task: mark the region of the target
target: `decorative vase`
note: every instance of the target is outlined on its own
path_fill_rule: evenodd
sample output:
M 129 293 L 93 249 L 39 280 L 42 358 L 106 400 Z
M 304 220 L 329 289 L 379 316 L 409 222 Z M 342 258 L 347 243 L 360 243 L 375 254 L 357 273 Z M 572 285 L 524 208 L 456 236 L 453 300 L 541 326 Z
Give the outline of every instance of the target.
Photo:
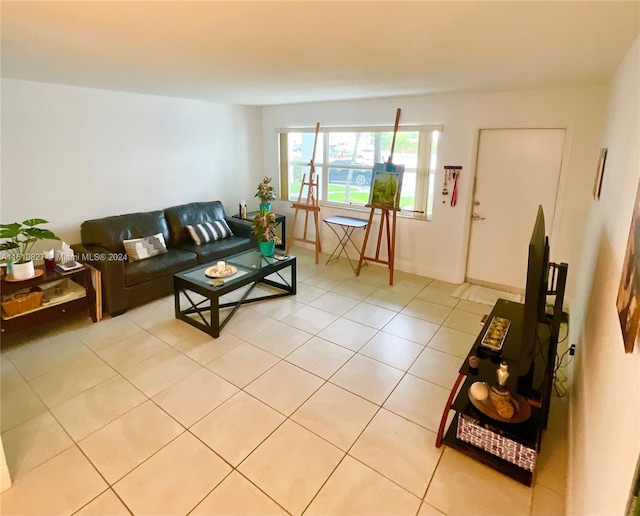
M 273 241 L 267 241 L 259 242 L 259 247 L 261 252 L 263 256 L 268 257 L 269 257 L 273 256 L 275 248 L 275 241 L 271 240 Z
M 31 278 L 35 276 L 35 272 L 33 260 L 28 262 L 21 263 L 17 262 L 13 262 L 12 267 L 12 272 L 14 279 L 19 280 L 25 280 Z
M 263 209 L 270 213 L 271 209 L 271 203 L 260 203 L 259 206 L 259 210 L 262 212 Z
M 506 387 L 507 380 L 509 376 L 508 367 L 508 365 L 506 361 L 502 361 L 499 366 L 497 370 L 497 374 L 498 384 L 502 387 Z

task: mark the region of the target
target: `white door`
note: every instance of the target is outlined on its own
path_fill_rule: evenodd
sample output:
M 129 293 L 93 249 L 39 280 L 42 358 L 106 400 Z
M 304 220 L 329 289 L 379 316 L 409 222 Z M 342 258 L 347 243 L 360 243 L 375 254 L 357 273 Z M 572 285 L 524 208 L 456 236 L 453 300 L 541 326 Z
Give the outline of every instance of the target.
M 525 289 L 528 247 L 536 217 L 538 204 L 544 208 L 546 234 L 550 237 L 554 219 L 566 129 L 482 129 L 479 134 L 478 153 L 476 169 L 476 181 L 466 277 L 469 282 L 517 290 Z

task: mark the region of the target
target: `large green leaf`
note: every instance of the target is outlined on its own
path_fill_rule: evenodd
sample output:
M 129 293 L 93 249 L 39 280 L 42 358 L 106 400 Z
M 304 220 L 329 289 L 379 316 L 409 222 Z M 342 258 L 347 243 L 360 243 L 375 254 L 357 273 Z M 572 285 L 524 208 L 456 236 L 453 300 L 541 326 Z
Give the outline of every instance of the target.
M 54 233 L 49 230 L 38 228 L 29 227 L 23 230 L 23 234 L 27 235 L 36 239 L 42 239 L 61 240 Z
M 48 223 L 48 221 L 44 219 L 38 218 L 34 218 L 32 219 L 28 219 L 24 221 L 23 220 L 23 225 L 28 226 L 34 226 L 42 224 Z
M 18 244 L 12 241 L 8 241 L 10 242 L 5 242 L 1 244 L 0 245 L 0 251 L 4 251 L 12 249 L 15 249 L 19 247 Z
M 0 238 L 12 238 L 16 237 L 19 233 L 22 225 L 18 223 L 14 223 L 10 224 L 0 224 Z

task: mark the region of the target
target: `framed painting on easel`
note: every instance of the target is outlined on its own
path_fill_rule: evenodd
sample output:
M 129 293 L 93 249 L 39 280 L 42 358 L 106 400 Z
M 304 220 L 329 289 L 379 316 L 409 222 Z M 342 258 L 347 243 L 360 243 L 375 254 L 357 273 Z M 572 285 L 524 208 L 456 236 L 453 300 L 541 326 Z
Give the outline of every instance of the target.
M 404 169 L 404 165 L 394 165 L 387 163 L 377 163 L 373 165 L 372 174 L 372 183 L 368 205 L 383 208 L 397 209 L 399 207 Z

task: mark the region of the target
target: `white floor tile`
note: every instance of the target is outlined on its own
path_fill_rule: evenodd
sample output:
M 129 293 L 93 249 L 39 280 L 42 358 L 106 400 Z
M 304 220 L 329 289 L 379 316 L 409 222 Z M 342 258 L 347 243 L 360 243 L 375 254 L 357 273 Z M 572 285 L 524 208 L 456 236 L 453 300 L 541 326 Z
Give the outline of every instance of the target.
M 436 434 L 382 408 L 376 415 L 352 448 L 349 454 L 406 489 L 418 497 L 423 497 L 442 453 L 442 448 L 438 449 L 434 446 Z
M 447 515 L 463 514 L 509 516 L 529 515 L 530 511 L 532 494 L 531 489 L 480 463 L 449 448 L 445 448 L 442 457 L 427 491 L 424 501 Z
M 113 491 L 111 488 L 103 493 L 86 505 L 73 516 L 130 516 L 130 513 L 122 502 Z
M 451 297 L 457 285 L 396 271 L 394 286 L 389 286 L 389 269 L 374 264 L 364 267 L 358 278 L 343 259 L 325 266 L 326 253 L 316 265 L 313 250 L 298 249 L 298 295 L 242 306 L 216 339 L 173 318 L 173 296 L 164 297 L 97 324 L 88 323 L 87 316 L 64 325 L 43 325 L 5 340 L 0 357 L 0 411 L 4 446 L 15 486 L 0 495 L 3 514 L 188 514 L 401 514 L 431 516 L 464 514 L 563 515 L 567 480 L 567 399 L 553 398 L 533 488 L 528 488 L 450 448 L 435 448 L 435 434 L 451 386 L 481 327 L 479 320 L 491 307 Z
M 286 417 L 255 398 L 241 391 L 221 405 L 191 428 L 191 432 L 198 437 L 229 463 L 236 466 L 242 461 L 265 439 L 285 420 Z
M 92 500 L 108 487 L 105 482 L 91 464 L 77 447 L 73 446 L 28 473 L 13 483 L 12 487 L 0 495 L 0 503 L 3 514 L 8 515 L 31 514 L 35 515 L 64 514 L 72 514 Z
M 46 411 L 47 408 L 33 389 L 26 381 L 22 380 L 10 389 L 3 388 L 1 392 L 0 414 L 1 428 L 3 432 L 12 428 Z
M 333 383 L 378 405 L 382 404 L 396 386 L 404 374 L 401 370 L 392 367 L 364 356 L 357 354 L 342 367 L 330 380 Z
M 393 318 L 389 323 L 384 326 L 383 330 L 388 333 L 410 340 L 419 344 L 426 345 L 439 329 L 439 325 L 427 321 L 400 313 Z
M 197 363 L 186 356 L 171 348 L 156 355 L 147 360 L 128 369 L 122 372 L 122 375 L 145 394 L 150 397 L 158 393 L 196 371 L 202 367 Z
M 126 474 L 183 432 L 184 428 L 154 404 L 149 401 L 127 413 L 79 442 L 79 446 L 108 482 L 113 483 Z
M 460 310 L 454 309 L 446 319 L 442 326 L 468 333 L 474 336 L 478 335 L 482 329 L 482 315 L 477 314 Z
M 344 450 L 348 450 L 378 410 L 378 406 L 360 397 L 330 383 L 326 383 L 307 400 L 290 418 L 328 441 L 332 444 Z
M 462 362 L 461 358 L 427 347 L 426 346 L 409 370 L 410 373 L 423 379 L 449 389 L 452 387 L 458 376 Z
M 240 388 L 244 387 L 281 360 L 278 357 L 247 343 L 243 343 L 207 365 L 207 368 L 225 379 Z
M 31 386 L 48 407 L 51 408 L 66 401 L 117 374 L 114 370 L 101 359 L 94 354 L 89 354 L 71 362 L 31 381 Z
M 292 364 L 282 361 L 247 386 L 244 390 L 278 411 L 286 415 L 290 415 L 316 391 L 323 383 L 322 379 Z
M 330 291 L 310 303 L 311 306 L 330 313 L 340 316 L 352 308 L 359 303 L 359 301 L 347 296 Z
M 359 354 L 364 355 L 396 368 L 406 371 L 413 363 L 425 347 L 409 340 L 381 331 L 372 338 L 364 347 L 359 350 Z
M 223 516 L 248 514 L 253 514 L 265 516 L 284 516 L 288 513 L 244 477 L 238 473 L 234 471 L 204 500 L 189 514 L 193 516 Z
M 318 337 L 313 337 L 286 357 L 286 361 L 295 365 L 322 378 L 327 379 L 330 377 L 352 357 L 354 353 L 349 350 Z
M 203 332 L 198 332 L 201 334 L 189 338 L 176 345 L 175 349 L 202 365 L 206 365 L 244 343 L 243 340 L 229 333 L 223 332 L 218 338 L 214 339 Z
M 189 427 L 206 415 L 238 391 L 237 387 L 205 368 L 202 368 L 153 397 L 153 401 L 183 425 Z
M 321 331 L 318 335 L 319 337 L 354 351 L 358 351 L 367 341 L 377 333 L 377 329 L 343 318 L 339 318 Z
M 118 342 L 101 349 L 96 352 L 101 358 L 117 371 L 121 372 L 142 362 L 164 351 L 171 349 L 169 345 L 164 342 L 157 337 L 145 331 L 126 338 Z
M 383 406 L 391 411 L 431 430 L 437 432 L 440 421 L 450 390 L 411 375 L 407 374 L 398 385 Z
M 379 330 L 383 328 L 397 313 L 397 312 L 365 302 L 362 302 L 344 314 L 345 318 Z
M 190 433 L 185 432 L 114 485 L 114 490 L 134 514 L 149 514 L 180 515 L 187 514 L 211 492 L 224 478 L 231 471 L 231 467 Z
M 283 322 L 289 325 L 312 334 L 317 334 L 337 319 L 338 316 L 311 306 L 305 306 L 292 314 L 284 318 Z
M 16 479 L 68 448 L 74 444 L 65 431 L 49 412 L 45 412 L 2 434 L 2 444 L 4 448 L 7 463 L 12 479 Z
M 312 338 L 312 334 L 280 322 L 276 322 L 267 331 L 251 336 L 248 340 L 251 344 L 277 356 L 283 358 L 291 353 Z
M 300 514 L 320 489 L 344 455 L 342 451 L 292 421 L 286 421 L 238 467 L 239 471 L 286 510 L 294 514 Z
M 72 438 L 76 441 L 80 440 L 144 402 L 147 398 L 130 383 L 120 376 L 115 376 L 75 397 L 53 408 L 52 412 Z
M 378 473 L 348 455 L 341 463 L 304 514 L 311 515 L 346 514 L 369 514 L 384 515 L 415 514 L 420 506 L 420 499 L 406 491 Z

